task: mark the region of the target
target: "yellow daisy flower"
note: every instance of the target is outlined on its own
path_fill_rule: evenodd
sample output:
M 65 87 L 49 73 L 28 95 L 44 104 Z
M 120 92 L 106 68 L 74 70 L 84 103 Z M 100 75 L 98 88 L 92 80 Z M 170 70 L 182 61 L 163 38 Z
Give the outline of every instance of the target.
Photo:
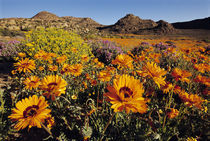
M 39 88 L 40 83 L 40 79 L 36 76 L 30 76 L 30 77 L 25 79 L 24 84 L 26 85 L 25 88 L 26 89 L 32 90 L 34 88 L 35 90 L 38 86 Z
M 162 70 L 159 66 L 158 67 L 156 63 L 153 62 L 149 63 L 151 62 L 147 62 L 147 64 L 143 67 L 143 71 L 137 71 L 138 74 L 143 77 L 147 77 L 147 76 L 153 79 L 154 81 L 158 86 L 160 89 L 160 85 L 164 86 L 166 84 L 164 75 L 166 75 L 167 71 L 166 72 L 163 68 Z
M 23 59 L 16 63 L 14 63 L 15 68 L 16 66 L 17 71 L 19 71 L 19 73 L 24 72 L 24 73 L 29 72 L 29 73 L 33 70 L 35 69 L 35 65 L 34 60 L 30 60 L 29 58 L 24 58 L 26 59 Z
M 133 60 L 129 55 L 125 54 L 121 54 L 117 56 L 115 60 L 112 61 L 113 66 L 114 65 L 118 65 L 118 67 L 119 67 L 122 68 L 120 67 L 127 68 L 133 68 L 133 63 L 132 65 L 133 61 Z
M 82 54 L 81 59 L 83 62 L 88 62 L 89 60 L 89 56 L 87 55 L 83 55 Z
M 98 78 L 99 80 L 103 82 L 105 82 L 110 81 L 111 77 L 111 75 L 108 71 L 104 70 L 103 69 L 100 73 L 99 71 Z
M 186 141 L 197 141 L 197 139 L 192 137 L 188 137 Z
M 70 68 L 69 72 L 70 71 L 72 75 L 77 76 L 81 75 L 81 74 L 83 70 L 83 66 L 80 64 L 74 64 L 76 65 L 71 65 Z
M 21 52 L 17 54 L 19 55 L 18 56 L 22 58 L 26 57 L 26 54 Z
M 197 107 L 198 109 L 202 109 L 202 105 L 205 100 L 202 100 L 204 99 L 196 94 L 188 94 L 187 92 L 181 91 L 183 92 L 179 93 L 179 96 L 184 103 L 188 106 L 190 107 L 193 106 Z
M 60 64 L 66 61 L 67 60 L 67 56 L 65 55 L 61 56 L 56 58 L 56 62 Z
M 58 70 L 58 66 L 54 65 L 49 65 L 48 68 L 49 71 L 57 71 Z
M 182 70 L 178 68 L 175 68 L 172 73 L 172 75 L 175 79 L 176 81 L 180 81 L 178 80 L 189 83 L 190 81 L 191 80 L 187 78 L 192 76 L 192 74 L 191 73 L 185 70 Z
M 65 63 L 64 62 L 62 69 L 61 70 L 61 74 L 69 75 L 70 73 L 70 65 Z
M 147 104 L 146 106 L 147 101 L 142 97 L 142 95 L 144 92 L 143 85 L 136 79 L 132 76 L 127 75 L 123 75 L 118 78 L 120 79 L 115 79 L 113 82 L 113 86 L 107 86 L 108 92 L 103 95 L 106 96 L 108 101 L 112 104 L 111 108 L 114 109 L 114 112 L 121 112 L 125 110 L 126 113 L 132 112 L 137 113 L 135 112 L 144 113 L 147 111 Z
M 57 75 L 49 75 L 45 77 L 44 77 L 42 81 L 41 80 L 41 84 L 40 89 L 47 92 L 43 93 L 43 95 L 45 95 L 48 99 L 51 95 L 51 99 L 54 100 L 55 100 L 56 96 L 60 96 L 61 94 L 65 94 L 66 87 L 67 83 L 63 78 Z
M 20 130 L 25 128 L 28 126 L 30 128 L 34 126 L 41 128 L 42 127 L 42 123 L 49 115 L 51 111 L 51 110 L 46 108 L 50 105 L 48 105 L 47 102 L 43 96 L 39 97 L 35 95 L 31 96 L 28 98 L 23 99 L 20 101 L 16 103 L 16 108 L 13 108 L 12 110 L 12 114 L 8 117 L 14 121 L 17 121 L 16 125 L 14 127 L 15 129 Z
M 170 112 L 167 113 L 168 118 L 171 119 L 176 118 L 174 117 L 178 116 L 179 112 L 177 109 L 172 108 L 171 107 Z

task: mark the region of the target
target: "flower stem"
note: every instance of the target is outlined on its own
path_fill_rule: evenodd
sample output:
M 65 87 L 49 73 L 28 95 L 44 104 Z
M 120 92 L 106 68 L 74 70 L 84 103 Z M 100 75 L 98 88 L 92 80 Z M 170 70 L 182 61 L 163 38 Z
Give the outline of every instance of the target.
M 102 141 L 105 133 L 113 118 L 115 114 L 116 113 L 113 113 L 106 125 L 103 131 L 102 136 L 100 139 L 100 141 Z
M 52 134 L 50 130 L 42 123 L 41 122 L 42 127 L 52 136 Z
M 99 90 L 100 88 L 97 88 L 97 100 L 96 109 L 98 110 L 99 98 Z M 98 86 L 100 87 L 100 85 Z
M 61 107 L 56 98 L 55 97 L 55 101 L 58 108 L 60 109 Z
M 59 96 L 62 98 L 69 104 L 71 105 L 71 103 L 68 99 L 63 96 Z
M 165 124 L 167 115 L 165 115 L 163 123 L 163 125 L 162 129 L 164 129 Z
M 165 110 L 166 112 L 168 108 L 169 110 L 171 106 L 171 103 L 173 95 L 173 89 L 169 94 L 169 100 L 166 105 Z M 163 128 L 164 128 L 167 116 L 167 113 L 164 118 L 163 125 L 162 129 Z
M 65 117 L 61 118 L 65 121 L 64 122 L 67 126 L 69 130 L 73 130 L 69 124 L 68 123 L 68 122 Z
M 172 97 L 173 97 L 173 89 L 172 92 L 170 94 L 169 99 L 169 103 L 168 108 L 170 109 Z

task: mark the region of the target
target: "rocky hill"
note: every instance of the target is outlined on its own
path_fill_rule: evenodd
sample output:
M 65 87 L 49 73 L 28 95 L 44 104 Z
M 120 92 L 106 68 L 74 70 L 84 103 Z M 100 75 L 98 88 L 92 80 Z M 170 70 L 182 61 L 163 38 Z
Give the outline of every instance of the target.
M 133 14 L 129 14 L 119 20 L 113 25 L 102 27 L 99 28 L 99 30 L 123 34 L 123 33 L 128 34 L 170 34 L 178 32 L 172 25 L 162 20 L 157 22 L 155 22 L 151 20 L 145 20 L 141 19 L 137 16 L 134 16 Z
M 85 18 L 67 17 L 59 17 L 54 14 L 51 13 L 46 11 L 41 11 L 43 12 L 40 12 L 31 18 L 8 18 L 0 19 L 0 27 L 4 29 L 13 30 L 18 30 L 25 31 L 33 29 L 40 27 L 51 27 L 62 28 L 68 30 L 72 30 L 80 32 L 85 32 L 83 33 L 90 32 L 98 32 L 97 28 L 102 26 L 104 26 L 96 22 L 90 18 Z
M 99 30 L 103 30 L 117 33 L 124 33 L 128 34 L 129 33 L 133 33 L 140 30 L 141 29 L 145 29 L 152 28 L 158 25 L 153 21 L 151 20 L 143 20 L 138 17 L 139 16 L 135 16 L 132 14 L 127 14 L 127 15 L 119 20 L 113 25 L 107 26 L 100 28 L 99 29 Z
M 0 19 L 0 29 L 9 30 L 21 31 L 25 31 L 38 28 L 41 27 L 46 27 L 44 28 L 51 27 L 62 28 L 66 30 L 72 30 L 76 31 L 80 34 L 96 33 L 105 32 L 109 33 L 134 34 L 175 34 L 181 32 L 181 29 L 193 28 L 196 29 L 201 28 L 206 29 L 210 29 L 210 17 L 208 18 L 196 20 L 188 22 L 176 23 L 171 24 L 165 21 L 161 20 L 157 22 L 155 22 L 152 20 L 146 20 L 139 18 L 139 17 L 132 14 L 128 14 L 124 17 L 118 20 L 115 24 L 107 26 L 102 25 L 98 23 L 90 18 L 81 18 L 69 16 L 61 17 L 46 11 L 42 11 L 37 14 L 31 18 L 8 18 Z
M 100 24 L 90 18 L 80 18 L 69 16 L 64 16 L 66 17 L 61 17 L 60 20 L 62 21 L 71 22 L 71 23 L 81 27 L 92 28 L 94 28 L 104 26 Z
M 31 18 L 31 19 L 35 19 L 46 20 L 59 20 L 60 18 L 56 15 L 46 11 L 41 11 L 43 12 L 40 12 Z
M 172 25 L 169 23 L 165 21 L 161 20 L 155 23 L 159 24 L 155 27 L 151 29 L 154 33 L 163 34 L 171 34 L 180 32 L 180 31 L 174 28 L 173 25 Z
M 182 32 L 179 30 L 174 28 L 172 25 L 165 21 L 161 20 L 155 23 L 158 25 L 152 28 L 144 29 L 137 30 L 139 31 L 134 32 L 134 34 L 151 34 L 162 35 L 166 34 L 164 35 L 171 34 L 176 34 Z
M 180 22 L 172 23 L 173 26 L 178 29 L 210 29 L 210 17 L 202 19 L 198 19 L 190 21 L 184 22 Z

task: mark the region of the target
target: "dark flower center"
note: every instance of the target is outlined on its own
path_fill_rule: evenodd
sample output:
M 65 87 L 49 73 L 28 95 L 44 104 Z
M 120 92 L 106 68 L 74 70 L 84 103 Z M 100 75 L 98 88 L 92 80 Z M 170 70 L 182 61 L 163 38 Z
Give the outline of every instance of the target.
M 127 98 L 132 96 L 133 92 L 130 88 L 126 87 L 122 87 L 119 91 L 119 92 L 124 94 L 124 98 Z
M 55 88 L 58 84 L 54 82 L 50 83 L 48 85 L 48 90 L 50 91 L 54 89 L 55 89 Z
M 31 81 L 30 83 L 34 84 L 38 82 L 35 81 Z
M 37 114 L 37 110 L 40 108 L 36 105 L 32 105 L 32 106 L 27 107 L 23 113 L 24 118 L 31 117 L 35 116 Z
M 30 64 L 28 63 L 23 63 L 21 66 L 24 68 L 28 67 Z

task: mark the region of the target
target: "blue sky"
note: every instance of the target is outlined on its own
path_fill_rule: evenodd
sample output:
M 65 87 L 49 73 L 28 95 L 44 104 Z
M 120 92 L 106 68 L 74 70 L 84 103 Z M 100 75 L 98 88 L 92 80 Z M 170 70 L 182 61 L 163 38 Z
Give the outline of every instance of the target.
M 161 19 L 169 22 L 186 21 L 200 18 L 209 17 L 210 15 L 210 0 L 0 0 L 0 18 L 19 17 L 30 18 L 36 14 L 41 11 L 47 11 L 55 14 L 59 16 L 89 17 L 98 22 L 105 25 L 114 24 L 118 20 L 126 15 L 126 14 L 131 13 L 143 19 L 151 19 L 155 21 L 161 20 Z

